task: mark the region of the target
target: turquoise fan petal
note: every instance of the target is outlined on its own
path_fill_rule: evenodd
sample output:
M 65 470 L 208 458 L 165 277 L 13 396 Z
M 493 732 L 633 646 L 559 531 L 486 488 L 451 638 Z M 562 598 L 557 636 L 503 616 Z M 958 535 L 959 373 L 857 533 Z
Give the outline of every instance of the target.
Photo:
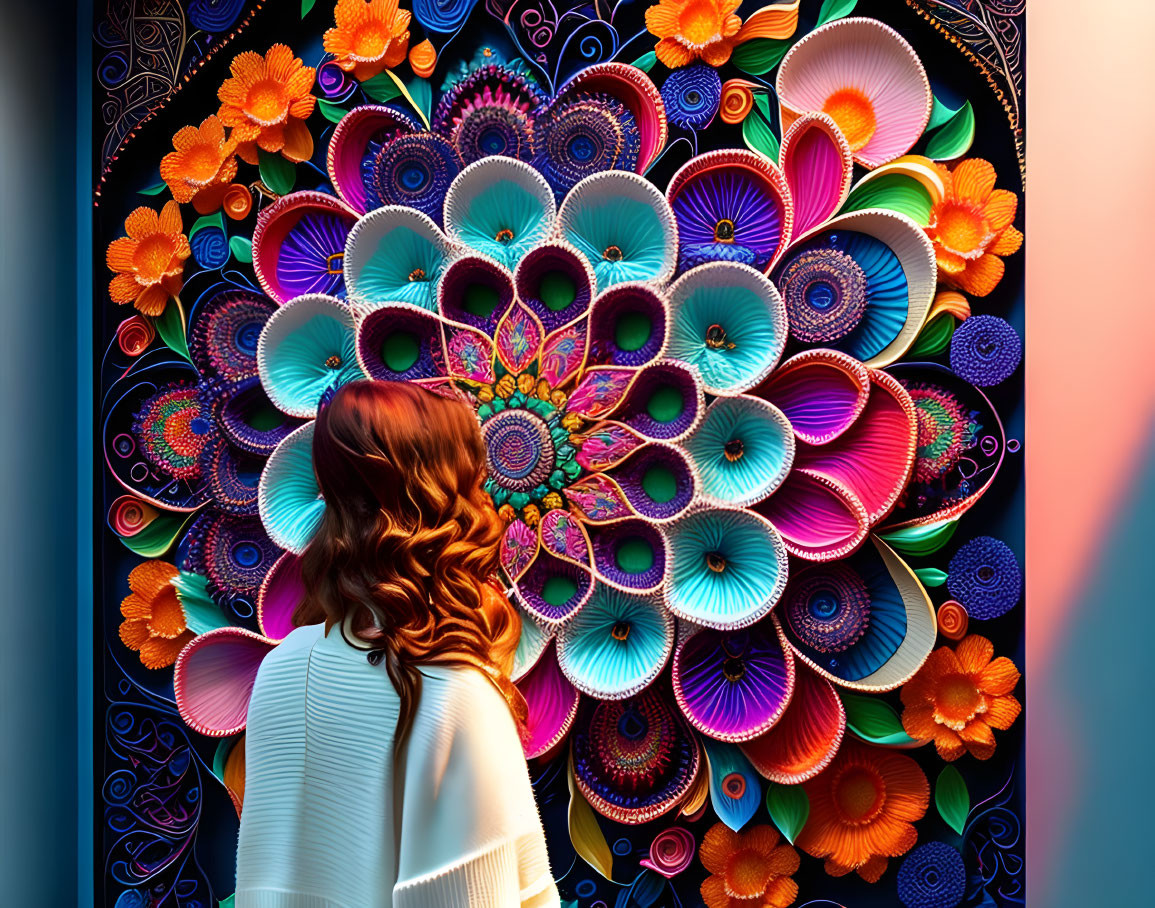
M 684 444 L 698 472 L 703 497 L 723 506 L 745 507 L 769 496 L 782 482 L 790 470 L 795 454 L 795 438 L 789 422 L 778 408 L 760 399 L 741 395 L 735 397 L 717 398 L 708 408 L 701 424 Z
M 369 309 L 386 302 L 410 303 L 431 310 L 435 308 L 438 282 L 452 248 L 440 230 L 430 218 L 412 209 L 398 206 L 389 206 L 375 210 L 360 219 L 349 234 L 344 261 L 345 279 L 349 300 L 362 309 Z
M 611 171 L 592 175 L 579 182 L 570 192 L 562 204 L 558 217 L 561 236 L 579 250 L 590 262 L 597 278 L 599 291 L 626 281 L 663 283 L 673 275 L 677 251 L 677 229 L 669 205 L 655 186 L 643 177 L 624 171 Z
M 309 422 L 297 429 L 283 440 L 274 451 L 266 464 L 260 480 L 258 500 L 260 517 L 270 538 L 279 546 L 295 554 L 301 554 L 311 540 L 321 521 L 325 507 L 313 468 L 312 445 L 315 423 Z
M 600 699 L 622 699 L 636 694 L 656 678 L 667 662 L 674 643 L 674 620 L 655 599 L 628 594 L 599 583 L 592 597 L 579 614 L 558 632 L 558 660 L 564 674 L 582 692 Z
M 736 745 L 713 740 L 703 736 L 702 742 L 705 749 L 710 770 L 709 787 L 711 803 L 720 820 L 733 830 L 738 831 L 754 816 L 762 802 L 762 782 L 750 762 Z
M 671 357 L 696 366 L 709 393 L 721 395 L 733 394 L 753 387 L 763 380 L 777 364 L 787 338 L 786 310 L 776 289 L 765 275 L 745 265 L 727 262 L 713 262 L 692 269 L 679 278 L 670 290 L 672 321 L 668 353 Z
M 876 538 L 873 546 L 868 546 L 844 562 L 812 566 L 792 576 L 780 607 L 781 625 L 787 640 L 799 658 L 835 684 L 866 691 L 894 690 L 912 677 L 925 662 L 935 642 L 937 627 L 933 606 L 913 571 L 884 543 Z
M 515 683 L 528 674 L 541 658 L 553 637 L 552 633 L 543 628 L 533 616 L 523 610 L 518 609 L 521 622 L 521 630 L 510 677 Z
M 364 377 L 357 358 L 353 316 L 348 307 L 336 299 L 320 295 L 301 296 L 279 309 L 264 326 L 258 343 L 257 360 L 261 381 L 273 404 L 290 416 L 311 418 L 316 415 L 318 403 L 325 391 Z
M 444 219 L 446 232 L 451 239 L 486 254 L 512 270 L 528 251 L 545 239 L 552 229 L 556 215 L 553 193 L 545 179 L 530 166 L 510 157 L 493 156 L 481 159 L 468 166 L 454 180 L 444 200 Z
M 665 594 L 667 607 L 679 617 L 709 627 L 726 630 L 749 626 L 767 614 L 779 599 L 786 583 L 788 569 L 786 548 L 774 527 L 758 515 L 745 511 L 725 509 L 709 509 L 694 513 L 673 525 L 669 531 L 671 558 L 670 580 Z

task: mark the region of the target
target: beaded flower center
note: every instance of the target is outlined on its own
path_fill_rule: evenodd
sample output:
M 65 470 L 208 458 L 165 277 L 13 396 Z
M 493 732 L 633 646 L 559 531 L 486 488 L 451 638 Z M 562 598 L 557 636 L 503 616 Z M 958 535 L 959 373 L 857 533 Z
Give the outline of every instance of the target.
M 174 240 L 167 235 L 158 233 L 141 240 L 133 254 L 133 263 L 136 270 L 138 282 L 145 284 L 158 281 L 169 269 L 176 247 Z
M 867 303 L 867 280 L 861 268 L 850 255 L 835 249 L 813 249 L 798 255 L 782 272 L 780 284 L 786 305 L 791 335 L 804 343 L 830 343 L 845 337 L 856 328 L 865 314 Z
M 963 674 L 950 674 L 942 678 L 936 687 L 935 696 L 936 712 L 935 721 L 959 732 L 978 715 L 986 710 L 983 694 L 971 678 Z
M 245 109 L 252 119 L 262 125 L 273 125 L 284 119 L 288 111 L 288 101 L 285 95 L 283 86 L 275 80 L 269 79 L 254 83 L 248 91 Z
M 965 202 L 955 201 L 941 204 L 938 209 L 935 223 L 931 225 L 937 238 L 946 250 L 968 260 L 974 260 L 980 257 L 993 240 L 995 236 L 981 210 L 975 205 Z

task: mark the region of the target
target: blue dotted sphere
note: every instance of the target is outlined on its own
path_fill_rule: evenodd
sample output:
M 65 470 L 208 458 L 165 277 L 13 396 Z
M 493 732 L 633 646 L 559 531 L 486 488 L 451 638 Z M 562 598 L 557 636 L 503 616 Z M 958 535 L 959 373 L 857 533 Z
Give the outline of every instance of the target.
M 721 80 L 716 70 L 711 66 L 700 64 L 675 70 L 663 83 L 661 93 L 668 120 L 677 126 L 696 129 L 706 126 L 713 118 L 720 106 L 722 87 Z
M 898 896 L 904 908 L 957 908 L 964 898 L 966 886 L 966 870 L 962 856 L 956 849 L 942 842 L 929 842 L 912 851 L 903 861 L 897 877 Z
M 959 548 L 949 563 L 947 585 L 952 597 L 963 605 L 972 619 L 989 620 L 1002 616 L 1017 604 L 1021 596 L 1023 583 L 1021 570 L 1015 554 L 1004 542 L 989 536 L 980 536 L 971 540 Z
M 1018 367 L 1022 354 L 1022 341 L 1015 329 L 1004 319 L 990 315 L 969 316 L 957 329 L 951 338 L 950 361 L 952 370 L 960 377 L 981 388 L 996 385 L 1007 379 Z

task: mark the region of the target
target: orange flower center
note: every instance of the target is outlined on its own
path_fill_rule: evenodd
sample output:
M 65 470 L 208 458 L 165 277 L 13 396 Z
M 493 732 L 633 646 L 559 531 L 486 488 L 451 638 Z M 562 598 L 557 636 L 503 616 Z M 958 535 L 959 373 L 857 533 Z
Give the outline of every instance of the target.
M 176 248 L 173 239 L 166 235 L 158 233 L 145 238 L 139 242 L 133 255 L 134 271 L 139 283 L 147 286 L 157 283 L 167 273 Z
M 935 235 L 946 250 L 969 260 L 978 259 L 994 239 L 994 233 L 978 206 L 958 200 L 944 202 L 937 208 L 935 221 L 932 225 Z
M 728 858 L 724 877 L 727 893 L 730 897 L 738 899 L 752 899 L 762 894 L 772 877 L 765 856 L 752 848 L 744 848 L 735 852 Z
M 274 79 L 265 79 L 254 83 L 249 89 L 246 98 L 245 111 L 250 118 L 262 125 L 273 125 L 284 119 L 287 113 L 289 104 L 282 84 Z
M 370 22 L 356 29 L 352 37 L 352 55 L 357 59 L 363 61 L 375 61 L 383 55 L 391 38 L 390 33 L 382 22 Z
M 834 791 L 834 800 L 844 824 L 857 826 L 867 824 L 879 815 L 885 802 L 885 786 L 880 776 L 870 768 L 858 766 L 851 766 L 844 770 L 835 782 Z
M 166 439 L 174 452 L 180 456 L 189 457 L 198 456 L 203 449 L 205 444 L 204 436 L 194 431 L 191 427 L 192 420 L 202 418 L 198 408 L 185 408 L 166 418 L 164 434 Z
M 855 88 L 844 88 L 836 91 L 827 98 L 822 110 L 833 119 L 846 138 L 852 152 L 857 152 L 867 145 L 876 131 L 876 120 L 873 103 L 865 93 Z
M 679 15 L 679 32 L 677 37 L 687 46 L 701 48 L 721 39 L 722 23 L 720 14 L 712 0 L 692 0 L 684 6 Z
M 184 157 L 185 170 L 186 178 L 191 182 L 201 185 L 207 184 L 214 178 L 220 169 L 221 157 L 219 150 L 215 146 L 206 143 L 197 145 L 187 150 Z
M 170 585 L 165 587 L 156 597 L 151 604 L 152 608 L 148 628 L 151 636 L 169 639 L 173 639 L 186 629 L 186 621 L 184 613 L 174 588 Z
M 937 722 L 959 731 L 978 714 L 986 711 L 984 697 L 972 678 L 964 674 L 952 674 L 944 676 L 938 683 L 935 692 L 935 718 Z

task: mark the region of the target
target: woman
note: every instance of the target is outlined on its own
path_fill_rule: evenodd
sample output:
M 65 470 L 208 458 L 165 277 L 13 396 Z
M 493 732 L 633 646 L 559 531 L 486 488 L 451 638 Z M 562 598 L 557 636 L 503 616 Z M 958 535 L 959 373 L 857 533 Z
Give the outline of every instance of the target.
M 314 470 L 327 506 L 318 531 L 301 560 L 306 596 L 293 617 L 298 627 L 263 661 L 249 708 L 246 744 L 247 777 L 238 848 L 236 905 L 240 908 L 466 908 L 540 908 L 559 904 L 517 731 L 527 707 L 508 677 L 520 630 L 518 615 L 493 582 L 503 527 L 482 487 L 486 453 L 474 415 L 463 403 L 404 383 L 357 382 L 339 389 L 317 417 L 313 446 Z

